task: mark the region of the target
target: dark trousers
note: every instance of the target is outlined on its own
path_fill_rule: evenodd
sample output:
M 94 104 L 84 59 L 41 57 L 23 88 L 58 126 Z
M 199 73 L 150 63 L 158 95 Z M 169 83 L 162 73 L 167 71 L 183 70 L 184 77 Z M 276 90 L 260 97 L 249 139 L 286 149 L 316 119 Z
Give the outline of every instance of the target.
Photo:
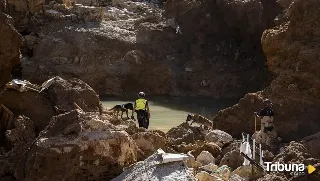
M 147 129 L 148 129 L 149 124 L 149 120 L 147 118 L 147 112 L 144 110 L 137 110 L 136 113 L 137 113 L 137 117 L 139 125 L 139 127 L 143 127 Z

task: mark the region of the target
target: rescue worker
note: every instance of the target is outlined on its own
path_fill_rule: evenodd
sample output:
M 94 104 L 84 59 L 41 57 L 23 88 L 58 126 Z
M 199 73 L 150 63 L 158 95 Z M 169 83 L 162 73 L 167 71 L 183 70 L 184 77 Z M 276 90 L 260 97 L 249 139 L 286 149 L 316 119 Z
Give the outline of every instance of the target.
M 255 112 L 255 115 L 261 118 L 261 128 L 260 132 L 262 137 L 261 138 L 262 143 L 269 144 L 269 138 L 267 138 L 269 134 L 274 133 L 272 134 L 277 134 L 274 131 L 274 126 L 273 122 L 274 118 L 274 112 L 272 108 L 272 103 L 269 99 L 265 99 L 263 102 L 264 108 L 260 110 L 260 112 L 259 113 Z M 274 137 L 273 135 L 271 136 Z
M 266 133 L 266 132 L 270 131 L 274 128 L 273 123 L 274 112 L 272 108 L 272 104 L 270 100 L 269 99 L 265 99 L 263 102 L 264 108 L 258 113 L 254 113 L 259 117 L 261 117 L 261 130 Z
M 131 119 L 134 119 L 134 112 L 138 113 L 137 114 L 137 117 L 139 125 L 139 127 L 143 127 L 147 129 L 148 129 L 149 123 L 150 114 L 150 110 L 148 105 L 148 101 L 145 98 L 145 93 L 143 92 L 139 92 L 138 97 L 138 98 L 135 102 L 133 108 Z

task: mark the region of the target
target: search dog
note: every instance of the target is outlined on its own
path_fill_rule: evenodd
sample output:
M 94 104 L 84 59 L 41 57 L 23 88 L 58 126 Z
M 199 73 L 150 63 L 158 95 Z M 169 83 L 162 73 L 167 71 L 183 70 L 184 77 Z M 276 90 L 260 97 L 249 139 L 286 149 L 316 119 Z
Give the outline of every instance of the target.
M 120 111 L 121 113 L 121 118 L 123 118 L 123 113 L 126 112 L 127 118 L 129 118 L 128 115 L 128 110 L 133 110 L 133 104 L 131 103 L 128 103 L 120 105 L 116 105 L 112 108 L 108 110 L 111 111 L 117 115 L 118 118 L 119 116 Z
M 186 121 L 188 123 L 190 120 L 191 122 L 191 124 L 188 124 L 191 126 L 193 122 L 195 122 L 203 126 L 204 126 L 205 129 L 213 129 L 213 121 L 210 120 L 200 115 L 196 114 L 188 114 Z

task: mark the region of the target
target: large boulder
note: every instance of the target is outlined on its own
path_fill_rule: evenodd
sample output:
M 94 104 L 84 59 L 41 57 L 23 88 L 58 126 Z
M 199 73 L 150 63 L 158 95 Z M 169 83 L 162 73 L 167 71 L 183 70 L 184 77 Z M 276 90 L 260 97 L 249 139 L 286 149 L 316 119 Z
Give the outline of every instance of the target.
M 34 126 L 33 121 L 26 117 L 21 115 L 16 115 L 11 121 L 7 122 L 5 120 L 1 120 L 0 127 L 0 157 L 1 157 L 0 178 L 4 178 L 5 176 L 12 177 L 14 176 L 15 170 L 22 156 L 25 152 L 32 144 L 36 136 L 35 130 Z
M 125 131 L 119 130 L 113 125 L 106 120 L 101 120 L 98 113 L 86 113 L 76 110 L 53 117 L 50 123 L 50 128 L 42 132 L 41 136 L 27 155 L 25 167 L 21 172 L 25 169 L 25 180 L 31 180 L 35 181 L 40 180 L 62 180 L 66 179 L 71 180 L 109 180 L 120 174 L 123 168 L 137 161 L 137 147 L 134 141 Z
M 58 109 L 65 111 L 69 111 L 74 109 L 74 103 L 76 103 L 83 111 L 88 112 L 100 112 L 101 114 L 102 109 L 102 105 L 99 98 L 98 94 L 87 84 L 81 80 L 79 79 L 73 79 L 65 80 L 59 77 L 55 77 L 54 82 L 50 87 L 48 90 L 48 96 L 49 98 Z
M 15 29 L 13 25 L 13 19 L 9 16 L 5 14 L 3 14 L 0 10 L 0 40 L 1 38 L 0 45 L 0 87 L 3 87 L 7 82 L 11 80 L 11 72 L 12 68 L 20 64 L 20 51 L 19 51 L 21 43 L 21 36 Z
M 148 131 L 146 132 L 140 132 L 133 135 L 132 136 L 133 140 L 134 140 L 141 151 L 145 152 L 144 153 L 145 158 L 149 156 L 154 153 L 154 152 L 160 148 L 164 149 L 166 145 L 166 138 L 158 134 Z
M 10 110 L 15 114 L 19 114 L 24 115 L 30 118 L 34 122 L 36 130 L 38 133 L 45 128 L 48 124 L 51 118 L 59 113 L 63 112 L 67 112 L 75 109 L 74 103 L 80 106 L 84 111 L 97 112 L 101 111 L 102 107 L 98 96 L 92 88 L 82 81 L 78 79 L 65 80 L 59 77 L 56 77 L 54 82 L 48 89 L 48 90 L 41 93 L 34 91 L 19 92 L 15 90 L 8 89 L 4 91 L 0 95 L 0 102 L 6 106 Z
M 233 106 L 226 109 L 220 111 L 214 116 L 213 121 L 215 127 L 228 133 L 235 137 L 240 137 L 243 132 L 248 133 L 253 133 L 255 128 L 254 127 L 255 123 L 254 122 L 254 116 L 253 112 L 254 112 L 262 106 L 263 98 L 258 96 L 260 95 L 255 93 L 250 93 L 245 96 L 245 97 L 240 99 L 239 103 Z
M 267 57 L 269 70 L 274 74 L 274 79 L 267 88 L 262 91 L 255 94 L 248 94 L 237 104 L 229 108 L 218 113 L 214 119 L 217 125 L 217 129 L 223 130 L 234 136 L 240 136 L 241 132 L 252 133 L 255 131 L 254 124 L 254 117 L 253 112 L 262 108 L 261 102 L 264 98 L 268 98 L 272 101 L 275 112 L 275 118 L 274 123 L 280 137 L 285 141 L 293 140 L 307 136 L 314 133 L 319 132 L 320 128 L 319 120 L 320 116 L 319 112 L 320 106 L 320 80 L 318 70 L 320 66 L 318 53 L 320 48 L 317 43 L 317 38 L 320 33 L 318 8 L 320 7 L 320 2 L 316 0 L 307 1 L 303 0 L 295 0 L 291 5 L 287 13 L 288 18 L 280 25 L 265 31 L 261 39 L 262 43 L 263 49 Z
M 241 155 L 239 150 L 233 150 L 229 152 L 224 155 L 219 164 L 219 166 L 227 165 L 233 169 L 235 169 L 242 165 L 244 161 L 244 159 L 242 155 Z
M 209 142 L 221 143 L 222 145 L 228 143 L 232 142 L 233 140 L 232 136 L 225 132 L 220 130 L 212 130 L 206 134 L 205 139 L 208 143 Z
M 183 123 L 176 127 L 171 128 L 167 133 L 167 135 L 168 139 L 172 141 L 172 143 L 176 144 L 177 145 L 182 143 L 183 142 L 187 144 L 192 143 L 193 143 L 197 140 L 204 140 L 205 136 L 205 134 L 208 132 L 202 128 L 198 126 L 191 126 L 187 123 L 183 122 L 185 123 Z
M 221 154 L 221 146 L 220 148 L 217 144 L 210 142 L 209 143 L 205 143 L 193 149 L 192 154 L 196 157 L 203 151 L 207 151 L 212 154 L 212 156 L 216 158 L 217 157 Z
M 0 95 L 0 102 L 8 108 L 9 110 L 15 114 L 20 115 L 24 115 L 32 120 L 33 120 L 36 131 L 38 133 L 46 127 L 52 117 L 53 116 L 57 114 L 56 111 L 53 106 L 54 106 L 50 100 L 44 95 L 34 91 L 19 92 L 15 90 L 6 90 L 1 94 Z
M 197 156 L 196 161 L 200 162 L 202 165 L 207 165 L 213 163 L 213 164 L 215 163 L 215 159 L 212 155 L 212 154 L 207 151 L 203 151 Z
M 37 13 L 41 13 L 43 9 L 43 5 L 45 4 L 45 0 L 31 0 L 27 2 L 28 1 L 20 0 L 7 0 L 6 2 L 5 12 L 7 13 L 14 18 L 15 22 L 15 25 L 20 33 L 21 32 L 28 30 L 28 29 L 32 23 L 31 19 L 35 17 Z

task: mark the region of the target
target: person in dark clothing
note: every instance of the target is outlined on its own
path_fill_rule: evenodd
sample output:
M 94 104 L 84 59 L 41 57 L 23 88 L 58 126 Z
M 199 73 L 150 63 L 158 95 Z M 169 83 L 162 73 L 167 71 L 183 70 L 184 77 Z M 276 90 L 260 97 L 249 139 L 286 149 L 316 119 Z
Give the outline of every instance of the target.
M 150 110 L 148 105 L 148 101 L 145 98 L 145 94 L 144 92 L 140 92 L 138 95 L 139 98 L 135 101 L 133 108 L 133 110 L 131 118 L 134 119 L 134 112 L 138 113 L 137 114 L 137 117 L 139 125 L 139 127 L 143 127 L 147 129 L 148 129 L 149 123 L 150 114 Z
M 255 112 L 255 114 L 259 117 L 261 117 L 261 130 L 264 132 L 272 131 L 274 128 L 273 124 L 274 110 L 272 108 L 272 104 L 270 100 L 269 99 L 265 99 L 263 103 L 264 104 L 264 108 L 260 110 L 260 112 L 259 113 Z

